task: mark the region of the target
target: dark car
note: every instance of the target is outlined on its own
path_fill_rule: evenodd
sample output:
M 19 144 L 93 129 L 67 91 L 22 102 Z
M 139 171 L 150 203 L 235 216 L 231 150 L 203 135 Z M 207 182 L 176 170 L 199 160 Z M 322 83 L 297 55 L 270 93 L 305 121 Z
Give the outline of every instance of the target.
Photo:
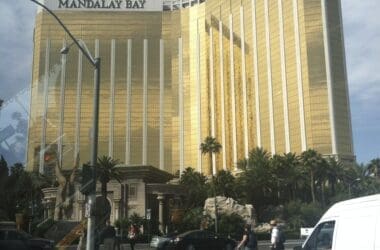
M 50 240 L 42 238 L 34 238 L 29 234 L 25 232 L 12 229 L 0 229 L 0 249 L 3 250 L 47 250 L 54 249 L 54 242 Z
M 189 231 L 178 235 L 173 239 L 169 242 L 168 249 L 179 250 L 201 250 L 205 249 L 210 250 L 232 250 L 236 247 L 236 243 L 234 240 L 216 235 L 212 232 L 203 230 L 192 230 L 194 231 Z
M 167 249 L 167 247 L 171 240 L 175 239 L 175 237 L 179 234 L 177 233 L 171 233 L 161 236 L 153 236 L 151 241 L 150 243 L 150 247 L 154 248 L 157 250 L 163 250 Z

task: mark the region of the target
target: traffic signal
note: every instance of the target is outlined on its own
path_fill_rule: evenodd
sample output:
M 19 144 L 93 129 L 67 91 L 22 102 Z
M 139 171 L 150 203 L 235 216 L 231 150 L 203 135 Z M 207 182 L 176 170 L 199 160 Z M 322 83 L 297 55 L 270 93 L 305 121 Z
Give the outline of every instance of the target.
M 82 171 L 82 178 L 80 192 L 84 194 L 84 195 L 88 195 L 92 192 L 95 192 L 95 186 L 96 182 L 94 176 L 95 178 L 94 171 L 94 167 L 87 164 L 83 164 Z

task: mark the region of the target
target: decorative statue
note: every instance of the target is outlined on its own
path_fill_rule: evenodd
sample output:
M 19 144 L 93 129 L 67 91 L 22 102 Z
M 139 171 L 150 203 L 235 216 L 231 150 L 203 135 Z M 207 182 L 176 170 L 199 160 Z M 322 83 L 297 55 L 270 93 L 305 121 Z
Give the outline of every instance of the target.
M 60 161 L 58 157 L 56 157 L 55 172 L 57 178 L 58 184 L 54 214 L 54 220 L 69 219 L 71 218 L 73 197 L 75 192 L 74 184 L 78 169 L 79 165 L 79 151 L 74 160 L 74 165 L 71 173 L 68 180 L 62 172 Z

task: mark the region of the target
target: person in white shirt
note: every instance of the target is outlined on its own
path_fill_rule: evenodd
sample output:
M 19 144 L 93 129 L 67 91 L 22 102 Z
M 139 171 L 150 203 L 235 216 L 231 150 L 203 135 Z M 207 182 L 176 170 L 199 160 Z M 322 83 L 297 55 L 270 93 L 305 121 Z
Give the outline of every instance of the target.
M 271 231 L 271 249 L 274 250 L 284 250 L 284 245 L 281 238 L 281 233 L 282 233 L 278 227 L 277 226 L 277 222 L 276 220 L 272 220 L 270 221 Z

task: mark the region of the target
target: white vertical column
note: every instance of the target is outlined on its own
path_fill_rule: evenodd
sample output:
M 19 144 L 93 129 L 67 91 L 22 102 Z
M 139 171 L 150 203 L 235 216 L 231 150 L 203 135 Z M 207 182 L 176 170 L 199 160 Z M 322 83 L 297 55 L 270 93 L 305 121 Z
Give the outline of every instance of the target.
M 159 230 L 162 234 L 164 231 L 164 222 L 165 224 L 164 217 L 164 202 L 165 198 L 164 194 L 159 193 L 157 196 L 157 198 L 159 205 L 159 213 L 158 211 L 159 219 Z
M 165 92 L 164 79 L 164 40 L 160 38 L 160 91 L 160 119 L 159 123 L 160 129 L 159 135 L 160 133 L 159 140 L 159 168 L 164 171 L 164 120 L 165 98 Z
M 147 105 L 148 85 L 147 81 L 148 59 L 148 40 L 144 38 L 143 43 L 143 129 L 142 158 L 142 164 L 145 165 L 147 164 Z
M 221 92 L 220 94 L 221 120 L 221 130 L 222 140 L 222 152 L 223 170 L 227 170 L 226 151 L 226 147 L 225 116 L 225 101 L 224 94 L 225 96 L 224 83 L 224 59 L 223 38 L 223 25 L 222 21 L 219 21 L 219 50 L 220 66 L 219 64 L 220 72 L 220 88 Z
M 66 69 L 67 55 L 65 54 L 61 54 L 61 69 L 60 90 L 59 108 L 59 112 L 58 143 L 58 159 L 60 166 L 62 166 L 63 156 L 63 139 L 64 135 L 63 131 L 64 123 L 64 117 L 65 97 L 65 91 L 66 73 Z M 64 48 L 66 46 L 66 42 L 64 40 L 63 45 Z
M 178 44 L 179 56 L 178 65 L 179 71 L 178 69 L 179 77 L 178 75 L 179 83 L 178 89 L 179 91 L 179 158 L 180 176 L 184 170 L 184 103 L 183 82 L 183 50 L 182 45 L 183 47 L 182 37 L 181 37 L 179 38 L 178 39 Z
M 334 93 L 332 85 L 331 59 L 330 47 L 329 42 L 329 31 L 326 2 L 325 0 L 321 0 L 322 19 L 323 27 L 323 34 L 324 48 L 325 58 L 326 76 L 328 96 L 329 113 L 330 123 L 331 134 L 332 152 L 333 156 L 337 154 L 336 133 L 335 121 L 334 100 Z
M 115 56 L 116 44 L 114 39 L 112 39 L 111 42 L 111 51 L 110 72 L 110 99 L 109 120 L 109 144 L 108 155 L 109 157 L 113 157 L 114 136 L 114 119 L 115 99 Z
M 209 31 L 210 35 L 210 45 L 209 43 L 210 48 L 209 65 L 210 63 L 209 71 L 210 69 L 209 75 L 210 73 L 210 100 L 211 120 L 211 136 L 215 138 L 216 134 L 215 129 L 215 101 L 214 94 L 215 96 L 214 85 L 215 85 L 214 78 L 214 57 L 213 36 L 213 32 L 212 27 L 211 25 Z M 215 154 L 212 154 L 212 167 L 213 165 L 212 174 L 216 176 L 216 159 Z
M 236 170 L 237 156 L 237 145 L 236 124 L 236 106 L 235 95 L 234 66 L 234 45 L 233 22 L 233 18 L 232 14 L 229 15 L 230 45 L 230 80 L 231 102 L 232 124 L 232 130 L 233 152 L 233 160 L 234 170 Z
M 196 46 L 196 80 L 197 110 L 197 114 L 198 140 L 198 144 L 199 146 L 202 142 L 201 125 L 201 88 L 200 69 L 201 71 L 200 64 L 200 36 L 198 32 L 197 31 Z M 201 150 L 198 150 L 197 165 L 198 171 L 202 173 L 202 157 Z
M 99 39 L 95 39 L 95 54 L 94 58 L 96 58 L 100 57 L 100 44 Z M 94 70 L 93 77 L 93 93 L 95 93 L 96 85 L 96 73 Z M 91 127 L 90 136 L 91 134 L 91 141 L 95 140 L 92 138 L 93 132 L 92 134 L 93 127 Z M 98 123 L 101 123 L 99 122 L 102 118 L 101 117 L 101 114 L 99 114 L 99 119 Z M 101 91 L 101 86 L 99 86 L 99 91 Z M 99 127 L 100 130 L 100 125 L 98 125 Z M 92 104 L 95 105 L 95 103 Z M 99 145 L 99 142 L 98 143 Z
M 242 70 L 241 74 L 242 79 L 243 99 L 243 121 L 244 127 L 243 125 L 244 131 L 244 158 L 248 158 L 249 149 L 249 145 L 248 138 L 249 140 L 248 121 L 247 98 L 247 94 L 246 73 L 246 63 L 245 52 L 246 54 L 245 45 L 245 33 L 244 24 L 245 26 L 244 17 L 244 10 L 243 6 L 240 6 L 240 20 L 241 52 L 241 58 Z
M 95 39 L 95 57 L 99 57 L 99 52 L 100 48 L 99 45 L 100 47 L 99 43 L 99 39 Z M 94 78 L 94 83 L 96 81 Z M 95 71 L 94 74 L 95 76 Z
M 75 134 L 74 159 L 75 158 L 80 149 L 80 137 L 81 117 L 81 109 L 82 97 L 81 99 L 82 93 L 82 82 L 83 66 L 82 68 L 83 63 L 82 58 L 83 58 L 83 54 L 79 48 L 78 51 L 78 67 L 77 80 L 76 101 L 76 120 L 75 125 L 76 123 Z
M 44 166 L 44 156 L 46 145 L 46 125 L 47 121 L 48 101 L 48 94 L 49 82 L 50 60 L 50 48 L 51 44 L 49 39 L 46 40 L 45 59 L 44 79 L 43 98 L 44 98 L 43 103 L 42 119 L 41 130 L 41 142 L 40 146 L 39 165 L 39 172 L 43 175 L 45 171 Z
M 303 151 L 307 150 L 306 134 L 305 125 L 304 104 L 303 97 L 303 93 L 302 70 L 301 58 L 300 37 L 299 31 L 298 8 L 298 0 L 293 0 L 293 10 L 294 22 L 295 44 L 296 55 L 297 71 L 297 84 L 298 88 L 299 110 L 300 119 L 301 141 L 301 151 Z
M 255 92 L 256 122 L 257 144 L 258 148 L 262 146 L 261 139 L 261 125 L 260 120 L 261 122 L 260 111 L 260 94 L 259 87 L 258 66 L 258 61 L 257 40 L 257 34 L 256 13 L 256 0 L 252 0 L 252 22 L 253 32 L 252 30 L 253 38 L 253 52 L 254 84 Z
M 266 43 L 266 48 L 267 74 L 268 94 L 269 116 L 270 134 L 271 152 L 273 156 L 276 153 L 275 142 L 274 116 L 273 107 L 273 90 L 272 86 L 271 55 L 270 31 L 269 18 L 269 12 L 268 1 L 264 1 L 265 15 L 265 21 Z
M 279 23 L 280 45 L 280 53 L 281 67 L 282 87 L 283 109 L 284 122 L 285 142 L 285 152 L 288 153 L 290 152 L 290 138 L 289 125 L 288 104 L 287 82 L 286 75 L 286 70 L 285 49 L 284 30 L 283 17 L 283 13 L 282 0 L 278 0 L 278 7 Z
M 130 164 L 130 150 L 131 140 L 130 136 L 131 132 L 130 133 L 131 127 L 131 90 L 132 92 L 131 85 L 131 74 L 132 74 L 131 70 L 132 66 L 131 67 L 132 51 L 132 40 L 128 38 L 127 45 L 127 74 L 126 89 L 127 93 L 126 98 L 127 96 L 126 105 L 126 136 L 125 141 L 126 145 L 125 150 L 125 164 Z

